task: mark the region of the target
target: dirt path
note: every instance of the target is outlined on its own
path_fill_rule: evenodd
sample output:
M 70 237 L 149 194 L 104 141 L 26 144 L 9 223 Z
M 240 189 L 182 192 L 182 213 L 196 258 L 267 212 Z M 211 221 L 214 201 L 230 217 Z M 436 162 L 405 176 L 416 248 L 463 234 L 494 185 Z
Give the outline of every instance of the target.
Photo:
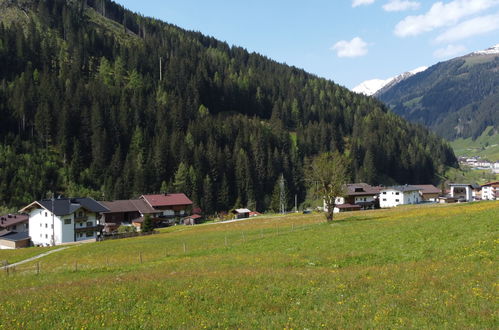
M 43 257 L 51 254 L 57 252 L 70 248 L 72 246 L 68 246 L 60 248 L 54 250 L 48 251 L 33 257 L 5 266 L 1 266 L 0 269 L 2 269 L 14 267 L 22 264 L 27 263 L 32 261 Z

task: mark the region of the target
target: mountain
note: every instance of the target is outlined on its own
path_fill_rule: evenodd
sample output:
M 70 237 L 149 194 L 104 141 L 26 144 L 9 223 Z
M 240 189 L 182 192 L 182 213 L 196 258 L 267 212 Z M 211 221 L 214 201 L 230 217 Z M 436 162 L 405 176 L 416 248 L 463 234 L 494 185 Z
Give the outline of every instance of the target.
M 413 70 L 403 73 L 397 76 L 386 79 L 374 79 L 365 81 L 360 84 L 351 90 L 355 92 L 370 96 L 380 92 L 379 91 L 389 88 L 397 83 L 406 79 L 417 73 L 422 72 L 428 68 L 424 66 L 423 67 L 419 67 Z
M 423 124 L 447 139 L 453 140 L 459 138 L 478 138 L 490 125 L 492 129 L 489 134 L 497 134 L 499 121 L 499 44 L 488 49 L 471 53 L 467 55 L 436 64 L 424 71 L 378 91 L 375 95 L 378 99 L 386 103 L 396 113 L 411 121 Z
M 106 200 L 127 198 L 153 192 L 184 192 L 208 214 L 237 207 L 248 207 L 258 210 L 279 209 L 280 199 L 279 178 L 283 175 L 288 205 L 293 205 L 295 194 L 301 203 L 306 197 L 305 169 L 311 158 L 323 152 L 336 150 L 348 156 L 351 170 L 348 180 L 375 183 L 407 183 L 430 182 L 444 166 L 456 166 L 456 159 L 449 145 L 432 133 L 393 114 L 379 100 L 354 93 L 332 82 L 207 36 L 131 12 L 109 0 L 0 0 L 0 153 L 0 205 L 19 206 L 46 195 L 87 196 Z

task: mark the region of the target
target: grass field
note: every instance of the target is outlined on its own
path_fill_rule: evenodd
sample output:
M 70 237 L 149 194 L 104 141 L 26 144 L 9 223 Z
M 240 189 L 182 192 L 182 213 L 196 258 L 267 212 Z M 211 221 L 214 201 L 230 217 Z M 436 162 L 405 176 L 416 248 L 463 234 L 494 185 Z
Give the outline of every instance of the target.
M 468 204 L 409 206 L 392 209 L 341 214 L 333 225 L 324 223 L 322 214 L 303 215 L 296 214 L 224 224 L 169 228 L 157 235 L 76 246 L 41 259 L 41 275 L 34 274 L 34 263 L 20 266 L 14 274 L 0 273 L 0 328 L 150 328 L 154 327 L 193 328 L 497 328 L 498 279 L 497 260 L 499 202 L 482 202 Z

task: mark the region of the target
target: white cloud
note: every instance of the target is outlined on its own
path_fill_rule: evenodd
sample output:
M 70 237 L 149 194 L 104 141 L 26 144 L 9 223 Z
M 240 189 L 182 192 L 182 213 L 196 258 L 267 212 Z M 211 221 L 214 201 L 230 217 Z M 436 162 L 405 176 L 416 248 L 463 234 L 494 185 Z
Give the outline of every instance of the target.
M 366 55 L 368 52 L 368 47 L 367 49 L 368 44 L 359 37 L 355 37 L 350 41 L 343 40 L 338 42 L 330 48 L 336 51 L 338 57 L 358 57 Z
M 395 34 L 400 37 L 413 36 L 442 27 L 456 24 L 462 18 L 478 13 L 495 6 L 499 5 L 499 0 L 454 0 L 445 4 L 442 2 L 438 2 L 434 3 L 428 12 L 422 15 L 414 16 L 408 16 L 398 23 L 395 28 Z
M 384 10 L 389 12 L 398 11 L 415 10 L 419 9 L 420 5 L 420 3 L 416 1 L 400 0 L 390 0 L 389 2 L 382 6 Z
M 464 53 L 466 51 L 466 47 L 462 45 L 453 45 L 451 44 L 446 47 L 438 49 L 433 53 L 433 56 L 437 58 L 446 58 L 453 57 L 460 54 Z
M 352 7 L 357 7 L 363 5 L 368 5 L 374 3 L 375 0 L 353 0 L 352 3 Z
M 490 15 L 482 16 L 470 19 L 459 24 L 449 29 L 443 33 L 438 36 L 435 41 L 442 43 L 451 42 L 471 37 L 477 35 L 483 34 L 494 31 L 499 29 L 499 14 Z

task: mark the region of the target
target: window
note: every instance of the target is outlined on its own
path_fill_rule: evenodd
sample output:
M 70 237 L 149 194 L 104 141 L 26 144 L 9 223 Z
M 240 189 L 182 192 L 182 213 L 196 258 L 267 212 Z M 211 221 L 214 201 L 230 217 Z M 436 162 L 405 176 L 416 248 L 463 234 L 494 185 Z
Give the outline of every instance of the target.
M 40 227 L 44 226 L 42 225 L 44 224 L 40 223 Z
M 51 225 L 51 229 L 54 229 L 54 225 L 52 223 Z
M 399 199 L 394 200 L 397 202 L 399 202 Z
M 93 226 L 93 222 L 91 221 L 87 221 L 86 226 L 88 227 L 92 227 Z
M 45 213 L 45 217 L 49 216 L 48 215 L 46 211 Z
M 79 211 L 78 214 L 79 217 L 83 217 L 83 212 L 81 211 Z
M 65 219 L 64 222 L 65 225 L 71 224 L 71 219 Z
M 45 227 L 46 228 L 48 228 L 48 224 L 46 222 Z
M 79 224 L 80 227 L 83 227 L 83 223 L 81 221 Z
M 94 235 L 94 233 L 92 232 L 87 232 L 86 235 L 86 237 L 93 237 Z
M 382 200 L 386 202 L 388 200 L 385 198 Z
M 399 195 L 399 192 L 396 192 L 396 195 Z
M 385 195 L 388 193 L 385 191 L 382 193 Z
M 45 234 L 45 238 L 47 239 L 48 238 L 48 234 Z
M 83 237 L 83 233 L 79 233 L 79 236 L 80 238 Z

